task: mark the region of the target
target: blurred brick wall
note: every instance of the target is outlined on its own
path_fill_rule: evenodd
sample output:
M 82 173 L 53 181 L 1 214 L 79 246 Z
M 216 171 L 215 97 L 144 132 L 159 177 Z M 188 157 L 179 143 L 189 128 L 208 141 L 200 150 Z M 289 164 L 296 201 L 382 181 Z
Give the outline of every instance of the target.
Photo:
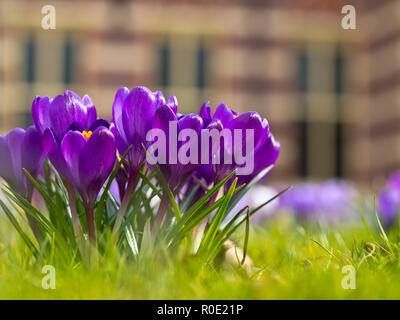
M 281 157 L 270 179 L 284 182 L 303 177 L 322 179 L 332 176 L 349 177 L 361 182 L 368 182 L 383 176 L 389 171 L 397 167 L 400 159 L 399 140 L 398 51 L 400 1 L 353 1 L 357 11 L 357 30 L 342 30 L 340 22 L 342 17 L 341 8 L 348 1 L 274 1 L 148 0 L 144 1 L 66 0 L 41 1 L 37 0 L 1 0 L 0 62 L 0 130 L 2 134 L 15 126 L 26 126 L 29 122 L 30 104 L 36 94 L 55 96 L 67 88 L 92 96 L 101 116 L 111 118 L 111 108 L 115 91 L 121 86 L 143 85 L 178 95 L 181 112 L 196 112 L 204 100 L 210 100 L 214 107 L 222 101 L 241 111 L 256 110 L 268 118 L 272 130 L 282 146 Z M 41 30 L 41 7 L 47 4 L 55 5 L 57 15 L 57 30 Z

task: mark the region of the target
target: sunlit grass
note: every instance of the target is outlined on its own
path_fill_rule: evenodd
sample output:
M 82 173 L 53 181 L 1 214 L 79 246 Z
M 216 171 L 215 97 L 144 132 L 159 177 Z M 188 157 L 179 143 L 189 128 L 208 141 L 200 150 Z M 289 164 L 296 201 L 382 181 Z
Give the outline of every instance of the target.
M 87 268 L 81 264 L 66 266 L 56 266 L 56 290 L 44 290 L 41 286 L 42 277 L 41 268 L 46 261 L 37 263 L 7 219 L 0 217 L 0 298 L 5 299 L 289 299 L 400 299 L 399 231 L 395 229 L 388 233 L 392 248 L 392 252 L 376 230 L 369 234 L 362 224 L 321 229 L 317 226 L 306 225 L 302 226 L 289 217 L 283 215 L 262 226 L 251 227 L 248 254 L 253 262 L 252 273 L 249 275 L 224 259 L 217 259 L 222 262 L 212 266 L 185 252 L 178 253 L 172 260 L 167 251 L 159 250 L 136 261 L 128 257 L 111 255 L 102 258 L 98 265 Z M 357 269 L 355 290 L 342 288 L 342 266 L 351 264 Z M 241 246 L 244 238 L 242 229 L 235 237 L 237 246 Z

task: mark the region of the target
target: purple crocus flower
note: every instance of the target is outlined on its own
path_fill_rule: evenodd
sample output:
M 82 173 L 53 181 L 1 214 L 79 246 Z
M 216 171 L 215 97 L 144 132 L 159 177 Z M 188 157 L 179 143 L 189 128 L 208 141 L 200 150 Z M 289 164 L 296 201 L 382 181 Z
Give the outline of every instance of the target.
M 110 126 L 109 122 L 103 119 L 97 119 L 97 114 L 95 106 L 91 98 L 86 95 L 81 99 L 76 93 L 66 90 L 63 95 L 59 95 L 52 99 L 48 97 L 41 97 L 37 96 L 34 100 L 32 106 L 32 115 L 33 121 L 36 127 L 43 135 L 43 139 L 48 142 L 47 155 L 50 160 L 62 177 L 72 181 L 69 171 L 63 159 L 61 151 L 61 143 L 65 135 L 71 131 L 78 131 L 85 135 L 89 135 L 101 126 L 108 127 Z M 49 148 L 50 145 L 54 147 Z M 55 142 L 55 144 L 49 142 Z
M 133 146 L 128 155 L 129 160 L 131 175 L 136 176 L 141 167 L 146 162 L 146 155 L 142 145 L 147 147 L 149 143 L 146 139 L 146 135 L 152 128 L 153 120 L 157 109 L 162 106 L 167 105 L 176 115 L 177 109 L 177 100 L 173 95 L 166 101 L 163 95 L 160 91 L 154 92 L 145 87 L 134 87 L 131 91 L 125 87 L 121 87 L 116 94 L 113 106 L 113 122 L 115 126 L 112 132 L 115 134 L 118 151 L 121 155 L 125 153 L 129 146 Z
M 46 152 L 53 160 L 58 167 L 62 167 L 64 171 L 62 174 L 72 183 L 78 192 L 83 202 L 85 208 L 88 227 L 89 238 L 94 245 L 96 242 L 94 219 L 94 208 L 97 197 L 102 187 L 112 171 L 116 157 L 116 146 L 115 139 L 111 131 L 105 127 L 99 126 L 93 133 L 84 131 L 83 133 L 71 130 L 66 133 L 61 142 L 61 147 L 57 142 L 53 134 L 45 134 L 43 141 L 43 145 Z M 76 212 L 72 212 L 75 224 L 77 220 Z M 70 201 L 74 201 L 72 195 L 70 195 Z
M 61 141 L 61 147 L 60 149 L 55 138 L 51 135 L 44 136 L 43 145 L 46 152 L 51 155 L 56 150 L 59 152 L 57 160 L 66 169 L 65 176 L 73 183 L 80 195 L 85 205 L 94 206 L 98 193 L 111 172 L 115 163 L 116 153 L 115 139 L 111 131 L 105 127 L 99 126 L 92 134 L 85 131 L 82 133 L 78 131 L 68 131 Z
M 146 148 L 150 145 L 146 138 L 148 133 L 152 128 L 154 117 L 158 108 L 165 105 L 167 106 L 176 114 L 178 105 L 175 96 L 170 96 L 166 101 L 161 91 L 153 92 L 145 87 L 136 87 L 131 90 L 125 87 L 121 87 L 116 93 L 113 105 L 113 125 L 111 129 L 115 137 L 118 154 L 123 155 L 130 146 L 131 148 L 128 155 L 129 164 L 129 168 L 124 168 L 128 174 L 128 177 L 125 190 L 123 190 L 125 184 L 121 173 L 118 177 L 119 188 L 122 196 L 120 209 L 113 229 L 113 235 L 116 236 L 127 208 L 130 197 L 134 189 L 138 173 L 143 165 L 146 161 L 146 154 L 142 146 Z
M 42 159 L 43 152 L 42 145 L 42 137 L 39 131 L 35 127 L 31 126 L 26 131 L 20 128 L 14 129 L 4 136 L 0 136 L 0 176 L 14 189 L 28 200 L 30 201 L 32 195 L 33 187 L 30 181 L 22 169 L 25 168 L 35 179 L 38 174 Z
M 82 98 L 72 91 L 66 90 L 63 95 L 58 95 L 53 99 L 46 96 L 42 97 L 36 96 L 32 105 L 32 115 L 33 121 L 37 129 L 43 134 L 47 128 L 51 129 L 57 142 L 61 141 L 66 133 L 71 129 L 80 131 L 89 130 L 97 118 L 97 114 L 95 106 L 91 98 L 86 95 Z
M 208 148 L 208 156 L 207 162 L 210 162 L 213 155 L 213 149 L 212 145 L 201 146 L 201 132 L 203 129 L 208 130 L 221 130 L 222 127 L 220 121 L 213 121 L 209 123 L 205 129 L 203 119 L 199 115 L 193 114 L 184 115 L 180 116 L 175 113 L 173 109 L 166 105 L 157 109 L 153 123 L 153 129 L 159 130 L 165 134 L 166 148 L 162 151 L 158 148 L 158 159 L 162 159 L 159 164 L 160 169 L 167 180 L 170 187 L 175 193 L 180 190 L 191 174 L 202 166 L 202 161 L 201 156 L 204 148 Z M 186 136 L 183 142 L 179 137 L 184 134 L 184 129 L 188 129 L 196 136 Z M 182 163 L 186 157 L 187 163 Z
M 259 114 L 255 112 L 248 112 L 240 114 L 231 109 L 225 104 L 221 104 L 217 107 L 213 116 L 211 116 L 211 109 L 207 102 L 202 107 L 199 113 L 205 123 L 218 120 L 222 123 L 223 129 L 229 132 L 225 132 L 221 141 L 219 154 L 220 158 L 219 164 L 213 164 L 214 174 L 214 182 L 218 182 L 236 168 L 244 168 L 246 164 L 238 163 L 234 155 L 240 141 L 236 141 L 235 130 L 242 133 L 241 141 L 242 151 L 246 151 L 249 146 L 249 155 L 252 155 L 254 159 L 254 165 L 253 170 L 249 173 L 238 176 L 238 184 L 247 183 L 251 180 L 264 169 L 275 163 L 279 154 L 280 146 L 271 133 L 266 119 L 261 118 Z M 253 134 L 254 142 L 252 146 L 246 145 L 251 141 L 246 139 L 247 130 L 252 130 Z M 224 143 L 228 133 L 232 140 L 231 145 Z M 227 161 L 226 156 L 233 160 L 231 162 Z

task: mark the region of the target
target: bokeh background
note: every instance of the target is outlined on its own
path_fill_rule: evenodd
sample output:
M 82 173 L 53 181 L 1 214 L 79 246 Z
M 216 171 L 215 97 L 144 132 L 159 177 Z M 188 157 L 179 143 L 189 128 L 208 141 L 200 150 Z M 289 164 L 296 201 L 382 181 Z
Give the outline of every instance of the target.
M 197 112 L 203 101 L 209 100 L 214 108 L 222 101 L 240 111 L 254 110 L 268 118 L 272 131 L 281 144 L 281 156 L 268 181 L 287 183 L 304 179 L 321 180 L 334 177 L 350 179 L 361 185 L 382 186 L 390 172 L 400 167 L 400 0 L 351 0 L 345 1 L 313 0 L 64 0 L 0 0 L 0 134 L 14 127 L 31 125 L 30 107 L 35 94 L 54 96 L 66 89 L 72 89 L 81 95 L 88 94 L 92 97 L 101 116 L 111 118 L 111 107 L 115 92 L 121 86 L 132 87 L 142 85 L 177 95 L 181 112 Z M 341 8 L 346 4 L 355 5 L 357 15 L 357 30 L 343 30 Z M 41 29 L 42 7 L 49 4 L 56 7 L 56 30 Z

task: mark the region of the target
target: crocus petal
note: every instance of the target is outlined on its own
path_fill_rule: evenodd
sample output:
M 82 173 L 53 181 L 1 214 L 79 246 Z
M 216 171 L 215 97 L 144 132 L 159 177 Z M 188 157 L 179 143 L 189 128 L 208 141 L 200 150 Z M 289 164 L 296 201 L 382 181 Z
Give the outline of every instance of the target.
M 186 165 L 181 165 L 180 163 L 180 168 L 178 168 L 178 172 L 182 174 L 191 173 L 201 166 L 201 145 L 200 132 L 203 126 L 203 121 L 201 117 L 197 115 L 193 114 L 189 114 L 179 120 L 178 123 L 179 132 L 185 129 L 189 129 L 194 130 L 197 134 L 197 142 L 198 140 L 197 149 L 197 163 L 190 163 Z M 179 147 L 186 142 L 184 140 L 183 142 L 179 142 Z M 179 164 L 179 159 L 178 162 Z
M 275 140 L 271 133 L 268 138 L 262 146 L 257 151 L 254 156 L 254 168 L 252 173 L 248 175 L 244 175 L 238 176 L 238 181 L 239 185 L 241 184 L 250 182 L 254 178 L 263 170 L 274 164 L 276 162 L 280 152 L 280 146 L 279 142 Z M 259 182 L 263 180 L 269 173 L 260 178 Z
M 65 162 L 60 148 L 57 142 L 51 129 L 47 128 L 43 135 L 43 148 L 45 153 L 58 172 L 61 176 L 71 180 L 71 177 L 69 171 Z
M 121 156 L 125 153 L 128 148 L 129 147 L 125 141 L 121 136 L 118 131 L 115 125 L 112 122 L 109 129 L 114 136 L 115 138 L 116 146 L 118 151 Z
M 85 128 L 90 128 L 97 118 L 97 113 L 96 108 L 90 96 L 86 95 L 82 98 L 82 101 L 84 105 L 86 108 L 86 114 L 87 112 L 86 118 Z
M 166 102 L 166 105 L 172 109 L 175 114 L 177 113 L 178 107 L 178 102 L 176 97 L 172 95 L 168 98 L 167 104 Z
M 17 128 L 10 131 L 6 136 L 6 140 L 8 144 L 10 152 L 12 164 L 14 169 L 14 174 L 18 183 L 20 183 L 24 174 L 22 170 L 22 160 L 21 156 L 22 145 L 25 133 L 24 129 Z
M 79 159 L 81 152 L 83 148 L 86 144 L 86 140 L 80 132 L 74 131 L 69 131 L 65 136 L 63 140 L 61 145 L 61 149 L 62 155 L 67 166 L 69 170 L 72 181 L 75 185 L 79 185 Z
M 202 106 L 200 110 L 199 115 L 203 120 L 205 128 L 206 127 L 207 127 L 212 120 L 211 109 L 210 105 L 208 104 L 211 102 L 207 101 Z
M 242 150 L 246 150 L 246 130 L 253 130 L 254 146 L 256 146 L 256 143 L 261 137 L 264 138 L 265 133 L 263 126 L 261 117 L 255 112 L 247 112 L 240 115 L 232 121 L 231 120 L 230 129 L 232 130 L 233 146 L 237 146 L 237 143 L 241 143 L 239 141 L 235 141 L 234 134 L 234 130 L 241 130 L 242 134 Z M 229 152 L 233 151 L 228 147 Z M 254 152 L 254 150 L 251 151 Z
M 38 130 L 42 133 L 43 133 L 46 128 L 50 127 L 50 119 L 49 115 L 50 105 L 52 100 L 48 97 L 47 96 L 43 97 L 36 96 L 32 104 L 32 118 L 35 125 Z
M 155 97 L 156 101 L 156 106 L 157 108 L 166 104 L 166 101 L 164 96 L 162 92 L 161 91 L 157 91 L 153 93 Z
M 123 105 L 125 100 L 129 93 L 129 89 L 125 87 L 120 87 L 116 93 L 113 105 L 113 110 L 112 108 L 113 116 L 113 121 L 123 139 L 125 140 L 126 139 L 123 127 L 122 118 Z
M 78 123 L 84 127 L 86 126 L 87 113 L 84 107 L 81 99 L 76 94 L 71 91 L 65 91 L 64 95 L 59 95 L 55 97 L 51 104 L 50 113 L 51 127 L 55 135 L 56 141 L 61 141 L 63 137 L 72 123 L 74 122 Z
M 22 156 L 22 168 L 24 168 L 34 177 L 36 177 L 40 161 L 41 161 L 43 153 L 42 140 L 42 135 L 35 127 L 31 126 L 26 130 L 22 144 L 21 154 Z
M 176 116 L 172 109 L 165 105 L 159 108 L 158 108 L 155 114 L 152 127 L 153 129 L 157 129 L 161 130 L 165 133 L 166 137 L 166 148 L 167 154 L 165 158 L 168 163 L 169 155 L 169 123 L 173 121 L 177 121 Z M 178 123 L 176 123 L 177 127 L 178 130 Z
M 8 144 L 6 138 L 2 136 L 0 136 L 0 176 L 4 178 L 5 180 L 11 184 L 16 184 L 13 168 L 12 163 L 11 156 Z
M 107 128 L 99 127 L 92 135 L 83 148 L 80 154 L 79 163 L 79 179 L 81 188 L 84 190 L 84 194 L 80 194 L 85 200 L 93 205 L 102 186 L 110 174 L 114 165 L 116 156 L 116 149 L 114 137 L 112 133 Z
M 227 128 L 232 120 L 234 119 L 234 115 L 232 111 L 226 106 L 228 105 L 221 103 L 216 109 L 213 118 L 216 119 L 220 120 L 224 127 L 225 128 Z
M 180 130 L 186 129 L 190 128 L 194 130 L 198 133 L 200 132 L 200 130 L 203 126 L 203 121 L 201 117 L 195 114 L 188 114 L 180 119 L 178 122 L 179 131 Z
M 148 89 L 144 87 L 135 87 L 130 93 L 124 101 L 122 118 L 124 130 L 128 142 L 138 140 L 145 141 L 147 132 L 151 129 L 152 123 L 156 109 L 156 101 L 152 92 Z
M 169 137 L 170 132 L 169 131 L 169 123 L 175 120 L 177 129 L 178 127 L 176 116 L 172 109 L 165 105 L 159 108 L 158 108 L 155 114 L 152 127 L 154 129 L 158 129 L 164 132 L 166 137 L 166 149 L 165 147 L 166 154 L 164 155 L 159 154 L 158 157 L 166 159 L 166 164 L 159 164 L 160 169 L 163 174 L 168 181 L 174 173 L 176 169 L 177 164 L 169 164 L 170 160 L 169 153 L 170 148 Z M 176 142 L 176 148 L 178 148 L 177 140 Z

